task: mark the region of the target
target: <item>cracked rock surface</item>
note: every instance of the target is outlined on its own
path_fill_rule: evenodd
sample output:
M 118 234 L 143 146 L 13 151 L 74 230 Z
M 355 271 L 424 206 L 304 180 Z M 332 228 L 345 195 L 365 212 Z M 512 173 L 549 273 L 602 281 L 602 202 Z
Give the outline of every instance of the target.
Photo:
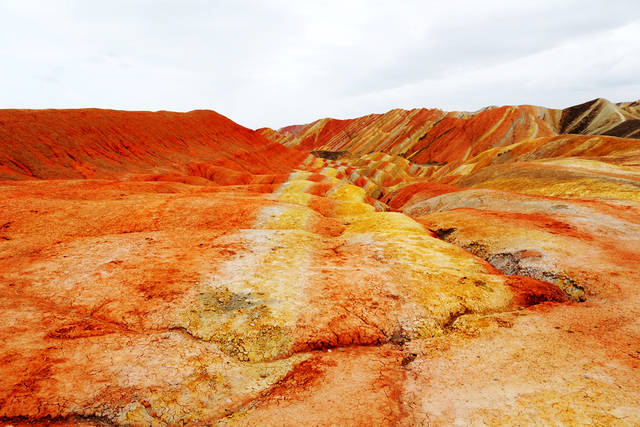
M 45 132 L 42 142 L 22 151 L 5 136 L 2 140 L 0 220 L 0 361 L 0 422 L 4 425 L 476 425 L 640 425 L 640 200 L 634 189 L 640 185 L 640 147 L 635 139 L 570 135 L 526 139 L 504 147 L 490 146 L 451 165 L 418 165 L 405 158 L 381 152 L 331 154 L 323 145 L 321 157 L 289 148 L 213 113 L 158 113 L 60 112 L 58 118 L 25 112 L 14 123 L 6 110 L 4 134 L 26 144 L 33 132 Z

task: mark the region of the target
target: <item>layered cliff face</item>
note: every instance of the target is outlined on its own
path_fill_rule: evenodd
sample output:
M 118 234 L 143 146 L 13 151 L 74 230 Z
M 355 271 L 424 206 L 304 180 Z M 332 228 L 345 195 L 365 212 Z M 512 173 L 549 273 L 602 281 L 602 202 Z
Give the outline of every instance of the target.
M 532 107 L 501 107 L 470 114 L 425 110 L 399 111 L 347 121 L 324 120 L 308 126 L 252 132 L 213 112 L 159 113 L 92 110 L 0 111 L 0 225 L 0 298 L 5 320 L 0 328 L 0 419 L 7 424 L 108 425 L 514 425 L 634 425 L 639 423 L 640 343 L 640 139 L 564 134 L 570 126 L 602 135 L 621 125 L 599 103 L 558 111 Z M 638 105 L 630 103 L 615 106 L 626 115 L 622 124 L 632 121 Z

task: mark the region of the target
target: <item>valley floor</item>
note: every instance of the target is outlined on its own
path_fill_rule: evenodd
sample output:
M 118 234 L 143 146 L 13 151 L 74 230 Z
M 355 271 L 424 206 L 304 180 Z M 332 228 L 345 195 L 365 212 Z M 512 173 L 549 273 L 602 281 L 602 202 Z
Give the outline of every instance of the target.
M 632 193 L 627 199 L 605 198 L 609 180 L 617 180 L 621 192 L 638 179 L 627 169 L 589 184 L 596 197 L 577 199 L 566 192 L 515 193 L 486 178 L 480 189 L 468 177 L 467 189 L 414 198 L 391 212 L 373 197 L 372 181 L 380 182 L 381 172 L 358 165 L 363 181 L 345 173 L 339 162 L 309 157 L 289 174 L 236 185 L 193 185 L 168 181 L 81 180 L 4 181 L 0 183 L 0 300 L 3 316 L 0 332 L 0 419 L 4 424 L 103 425 L 482 425 L 640 425 L 640 206 Z M 572 185 L 595 169 L 591 164 L 570 164 Z M 378 164 L 369 168 L 399 174 Z

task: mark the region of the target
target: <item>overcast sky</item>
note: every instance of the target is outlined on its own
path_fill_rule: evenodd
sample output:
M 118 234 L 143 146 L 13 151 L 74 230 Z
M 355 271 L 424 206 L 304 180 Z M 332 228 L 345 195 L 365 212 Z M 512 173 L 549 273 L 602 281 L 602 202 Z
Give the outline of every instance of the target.
M 96 0 L 58 1 L 0 0 L 0 108 L 68 108 L 93 107 L 135 110 L 173 110 L 212 109 L 251 129 L 309 122 L 322 117 L 348 118 L 395 108 L 436 107 L 448 110 L 475 110 L 487 105 L 530 104 L 561 108 L 602 96 L 615 102 L 640 99 L 640 1 L 634 0 L 441 1 L 351 1 L 289 0 L 239 1 L 136 1 Z

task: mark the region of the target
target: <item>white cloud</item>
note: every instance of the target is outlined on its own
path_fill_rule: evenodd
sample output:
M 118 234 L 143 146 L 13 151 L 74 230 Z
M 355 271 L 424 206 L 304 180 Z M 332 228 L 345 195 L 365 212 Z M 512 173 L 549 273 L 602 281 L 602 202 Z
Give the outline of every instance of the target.
M 187 111 L 198 108 L 211 108 L 248 127 L 273 126 L 307 122 L 323 116 L 349 117 L 401 107 L 433 107 L 473 110 L 486 105 L 530 103 L 560 108 L 600 96 L 616 101 L 639 98 L 640 3 L 636 1 L 540 1 L 536 2 L 416 1 L 239 1 L 5 1 L 0 3 L 1 107 L 61 108 L 90 107 Z

